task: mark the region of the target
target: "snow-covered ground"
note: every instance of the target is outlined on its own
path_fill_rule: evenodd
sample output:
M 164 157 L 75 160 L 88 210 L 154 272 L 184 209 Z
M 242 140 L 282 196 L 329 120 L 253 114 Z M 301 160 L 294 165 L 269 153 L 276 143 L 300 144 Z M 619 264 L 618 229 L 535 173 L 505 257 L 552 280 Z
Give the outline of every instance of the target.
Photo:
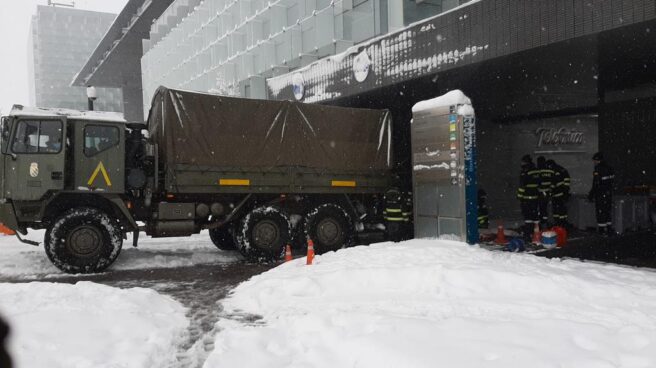
M 415 240 L 398 244 L 385 243 L 347 249 L 317 257 L 315 266 L 306 266 L 303 258 L 284 264 L 241 284 L 224 304 L 226 314 L 261 315 L 263 320 L 248 324 L 226 319 L 219 322 L 214 351 L 205 363 L 205 367 L 490 367 L 510 368 L 569 367 L 575 368 L 636 367 L 656 367 L 656 273 L 647 270 L 542 258 L 523 254 L 492 252 L 448 240 Z
M 141 235 L 138 248 L 133 248 L 131 236 L 123 242 L 123 248 L 117 260 L 107 271 L 158 268 L 168 268 L 208 264 L 227 263 L 242 259 L 237 251 L 223 251 L 216 248 L 212 243 L 206 231 L 190 237 L 174 238 L 162 238 L 154 239 Z M 51 264 L 46 255 L 42 245 L 35 247 L 20 242 L 13 236 L 5 236 L 0 234 L 0 277 L 17 277 L 32 278 L 47 275 L 64 274 Z M 28 238 L 42 243 L 44 231 L 30 231 Z
M 42 367 L 55 368 L 89 368 L 116 367 L 129 368 L 164 367 L 175 361 L 177 351 L 175 347 L 181 340 L 188 324 L 185 314 L 186 309 L 177 302 L 148 289 L 136 288 L 124 290 L 87 282 L 81 282 L 75 285 L 46 283 L 12 284 L 0 284 L 0 314 L 7 319 L 12 327 L 12 333 L 9 348 L 18 368 Z

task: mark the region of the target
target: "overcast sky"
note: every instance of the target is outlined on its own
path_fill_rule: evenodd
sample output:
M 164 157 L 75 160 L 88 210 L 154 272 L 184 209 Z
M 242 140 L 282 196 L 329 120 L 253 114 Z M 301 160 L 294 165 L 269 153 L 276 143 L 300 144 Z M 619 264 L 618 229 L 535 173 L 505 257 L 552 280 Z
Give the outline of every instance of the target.
M 7 113 L 13 104 L 28 104 L 27 44 L 28 34 L 31 16 L 35 14 L 37 5 L 47 5 L 48 0 L 0 0 L 0 108 L 3 114 Z M 75 0 L 76 8 L 80 9 L 107 12 L 118 14 L 128 0 Z

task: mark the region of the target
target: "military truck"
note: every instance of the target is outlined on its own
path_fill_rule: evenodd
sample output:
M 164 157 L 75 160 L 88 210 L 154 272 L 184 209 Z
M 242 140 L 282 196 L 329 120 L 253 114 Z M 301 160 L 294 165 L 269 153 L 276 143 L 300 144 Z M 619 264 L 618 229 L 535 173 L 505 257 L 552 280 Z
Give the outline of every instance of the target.
M 66 273 L 98 272 L 110 266 L 118 256 L 127 234 L 132 233 L 133 245 L 137 247 L 140 231 L 152 237 L 185 237 L 207 229 L 212 242 L 220 249 L 236 248 L 249 259 L 270 259 L 279 257 L 287 243 L 303 244 L 311 237 L 318 253 L 352 245 L 356 233 L 382 222 L 382 196 L 392 181 L 391 122 L 389 111 L 332 107 L 294 102 L 245 99 L 177 90 L 160 87 L 155 94 L 146 124 L 128 123 L 118 114 L 14 106 L 9 115 L 2 118 L 2 144 L 0 221 L 24 242 L 36 244 L 21 237 L 30 229 L 45 229 L 44 249 L 51 262 Z

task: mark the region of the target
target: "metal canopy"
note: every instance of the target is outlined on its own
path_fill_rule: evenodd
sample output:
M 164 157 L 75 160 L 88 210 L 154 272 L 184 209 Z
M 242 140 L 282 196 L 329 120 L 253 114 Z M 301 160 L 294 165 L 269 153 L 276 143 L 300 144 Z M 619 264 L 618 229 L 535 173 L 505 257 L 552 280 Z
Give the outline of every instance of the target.
M 159 17 L 174 0 L 130 0 L 125 6 L 83 67 L 72 81 L 71 86 L 83 86 L 92 85 L 100 87 L 132 87 L 141 88 L 141 72 L 142 40 L 149 39 L 150 29 L 153 21 Z

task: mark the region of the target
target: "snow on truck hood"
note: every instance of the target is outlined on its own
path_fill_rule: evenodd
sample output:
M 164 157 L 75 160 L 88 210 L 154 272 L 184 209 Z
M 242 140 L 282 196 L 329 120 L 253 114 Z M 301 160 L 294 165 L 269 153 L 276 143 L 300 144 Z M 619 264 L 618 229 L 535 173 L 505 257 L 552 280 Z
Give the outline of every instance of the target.
M 656 273 L 624 267 L 547 259 L 530 255 L 488 251 L 461 243 L 443 240 L 414 240 L 397 244 L 385 243 L 346 249 L 317 256 L 314 266 L 305 266 L 305 259 L 297 259 L 255 277 L 237 287 L 224 305 L 226 314 L 263 316 L 257 324 L 225 320 L 219 321 L 214 350 L 204 367 L 413 367 L 503 367 L 656 367 Z
M 27 107 L 19 105 L 14 105 L 11 110 L 10 115 L 15 116 L 35 116 L 42 117 L 64 116 L 70 119 L 84 120 L 103 121 L 125 123 L 127 123 L 122 113 L 115 112 L 93 111 L 84 111 L 60 108 L 49 108 Z

